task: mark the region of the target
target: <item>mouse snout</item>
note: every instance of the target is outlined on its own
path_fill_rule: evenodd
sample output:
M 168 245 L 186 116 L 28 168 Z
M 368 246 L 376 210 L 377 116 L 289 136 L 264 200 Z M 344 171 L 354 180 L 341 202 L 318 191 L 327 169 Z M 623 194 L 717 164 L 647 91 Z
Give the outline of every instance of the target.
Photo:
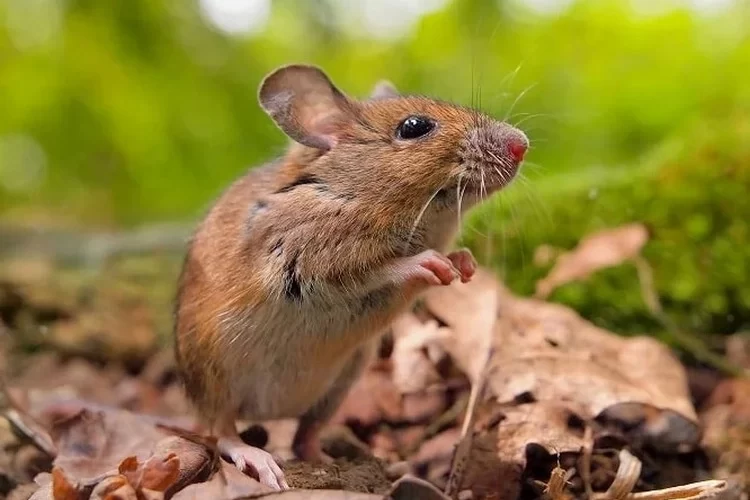
M 513 162 L 518 163 L 522 162 L 529 147 L 529 141 L 525 133 L 520 130 L 505 123 L 494 123 L 493 126 L 496 130 L 495 134 L 499 143 L 503 144 L 506 149 L 507 155 Z
M 491 180 L 497 180 L 498 185 L 505 185 L 514 177 L 529 148 L 529 141 L 527 137 L 522 131 L 502 122 L 489 120 L 468 131 L 459 153 L 465 166 L 470 172 L 479 173 L 483 172 L 486 180 L 488 175 Z
M 521 132 L 520 134 L 516 134 L 518 137 L 510 137 L 508 140 L 508 150 L 510 155 L 515 162 L 519 163 L 523 161 L 525 155 L 529 145 L 528 140 L 525 135 Z

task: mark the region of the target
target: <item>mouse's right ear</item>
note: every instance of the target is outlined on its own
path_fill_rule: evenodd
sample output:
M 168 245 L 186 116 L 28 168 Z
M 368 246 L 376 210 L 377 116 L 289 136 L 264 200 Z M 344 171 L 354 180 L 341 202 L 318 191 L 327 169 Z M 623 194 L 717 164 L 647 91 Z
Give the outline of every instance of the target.
M 343 93 L 339 91 L 323 71 L 316 67 L 305 65 L 289 65 L 279 68 L 266 76 L 259 88 L 259 101 L 263 109 L 288 136 L 299 143 L 312 147 L 325 150 L 331 149 L 335 145 L 351 119 L 352 113 L 349 100 Z
M 375 100 L 383 99 L 399 97 L 398 91 L 392 83 L 386 80 L 380 80 L 375 86 L 369 98 Z

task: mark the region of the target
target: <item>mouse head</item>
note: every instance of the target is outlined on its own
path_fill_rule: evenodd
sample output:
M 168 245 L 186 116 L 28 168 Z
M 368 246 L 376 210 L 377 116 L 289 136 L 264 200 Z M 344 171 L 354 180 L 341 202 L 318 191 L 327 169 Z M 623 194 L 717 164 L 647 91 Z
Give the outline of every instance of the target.
M 528 139 L 520 130 L 474 110 L 425 97 L 402 96 L 387 82 L 378 83 L 369 100 L 356 100 L 342 93 L 320 69 L 305 65 L 291 65 L 277 69 L 265 78 L 259 89 L 260 104 L 277 125 L 292 139 L 307 148 L 305 172 L 328 184 L 332 191 L 353 199 L 359 199 L 375 204 L 391 204 L 402 209 L 421 208 L 429 199 L 439 197 L 448 207 L 452 196 L 457 206 L 459 191 L 465 207 L 508 184 L 515 175 L 528 148 Z

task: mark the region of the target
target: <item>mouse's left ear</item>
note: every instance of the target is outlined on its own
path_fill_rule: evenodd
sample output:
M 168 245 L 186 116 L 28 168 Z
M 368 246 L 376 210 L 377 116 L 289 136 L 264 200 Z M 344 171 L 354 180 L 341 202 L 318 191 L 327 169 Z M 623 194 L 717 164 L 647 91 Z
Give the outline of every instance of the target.
M 259 101 L 264 110 L 287 135 L 294 140 L 307 146 L 325 150 L 331 149 L 337 142 L 353 116 L 352 106 L 347 97 L 336 87 L 322 70 L 314 66 L 302 65 L 288 65 L 275 70 L 264 79 L 259 88 Z
M 375 86 L 369 98 L 374 100 L 392 98 L 399 97 L 398 91 L 392 83 L 386 80 L 380 80 Z

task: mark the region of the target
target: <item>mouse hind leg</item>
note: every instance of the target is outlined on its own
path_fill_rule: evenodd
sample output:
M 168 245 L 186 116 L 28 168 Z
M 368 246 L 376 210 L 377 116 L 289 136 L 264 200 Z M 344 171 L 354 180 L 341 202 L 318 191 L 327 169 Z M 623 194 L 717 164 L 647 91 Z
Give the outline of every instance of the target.
M 331 462 L 331 458 L 322 451 L 319 436 L 320 432 L 342 403 L 352 386 L 362 373 L 367 365 L 374 359 L 380 341 L 380 337 L 356 349 L 324 396 L 300 417 L 298 428 L 294 437 L 292 448 L 295 455 L 302 460 L 316 462 Z

